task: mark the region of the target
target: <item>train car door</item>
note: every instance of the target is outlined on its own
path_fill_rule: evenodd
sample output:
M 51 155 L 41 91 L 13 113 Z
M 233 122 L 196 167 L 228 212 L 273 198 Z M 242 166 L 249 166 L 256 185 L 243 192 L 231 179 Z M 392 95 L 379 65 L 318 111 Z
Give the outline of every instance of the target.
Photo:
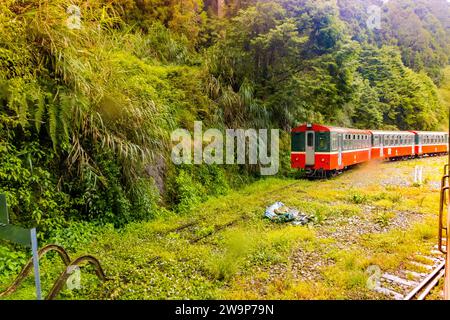
M 379 135 L 379 139 L 380 151 L 380 158 L 383 158 L 384 156 L 384 137 L 383 135 Z
M 315 135 L 314 131 L 308 131 L 306 132 L 305 151 L 306 155 L 305 164 L 308 166 L 313 166 L 315 163 Z
M 421 155 L 422 153 L 422 147 L 423 137 L 419 135 L 417 135 L 418 145 L 418 154 Z
M 338 135 L 338 166 L 341 167 L 342 165 L 342 159 L 343 141 L 343 135 L 344 134 L 340 133 Z

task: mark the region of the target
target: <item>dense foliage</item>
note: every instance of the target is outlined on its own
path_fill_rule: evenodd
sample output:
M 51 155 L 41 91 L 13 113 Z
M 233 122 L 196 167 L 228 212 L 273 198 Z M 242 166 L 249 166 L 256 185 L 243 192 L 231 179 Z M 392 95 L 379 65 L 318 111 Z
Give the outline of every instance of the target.
M 289 174 L 287 130 L 305 120 L 365 128 L 442 129 L 448 101 L 438 95 L 438 86 L 445 83 L 442 70 L 449 60 L 449 4 L 444 0 L 424 1 L 392 0 L 382 7 L 382 28 L 374 31 L 367 27 L 369 0 L 351 1 L 301 0 L 229 1 L 220 16 L 215 15 L 213 1 L 185 0 L 179 1 L 135 0 L 89 1 L 7 0 L 0 3 L 0 191 L 7 194 L 13 221 L 26 225 L 37 224 L 46 238 L 75 220 L 122 225 L 134 220 L 150 219 L 164 213 L 166 207 L 182 214 L 211 195 L 217 195 L 257 177 L 255 167 L 175 167 L 170 161 L 170 132 L 177 126 L 192 130 L 194 120 L 203 120 L 204 127 L 227 128 L 283 128 L 281 174 Z M 71 3 L 80 7 L 81 28 L 68 28 L 67 22 L 75 13 L 66 11 Z

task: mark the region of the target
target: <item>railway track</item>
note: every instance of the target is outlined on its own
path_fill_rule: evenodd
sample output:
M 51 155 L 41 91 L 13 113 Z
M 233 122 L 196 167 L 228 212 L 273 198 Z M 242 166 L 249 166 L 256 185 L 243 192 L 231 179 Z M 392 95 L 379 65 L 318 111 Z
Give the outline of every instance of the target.
M 218 224 L 214 226 L 213 230 L 203 235 L 188 239 L 190 243 L 193 244 L 197 243 L 205 239 L 213 236 L 219 232 L 232 226 L 249 217 L 245 216 L 235 219 L 223 224 Z M 160 236 L 166 236 L 171 233 L 179 233 L 189 231 L 193 228 L 198 226 L 202 220 L 200 219 L 187 222 L 176 227 L 162 232 L 157 233 Z M 264 193 L 264 196 L 260 198 L 262 202 L 267 196 L 294 186 L 301 183 L 297 181 L 287 185 Z M 147 263 L 154 263 L 159 261 L 163 258 L 160 256 L 154 256 L 147 261 Z M 306 192 L 303 190 L 299 190 L 299 192 Z
M 394 273 L 383 273 L 378 284 L 374 289 L 376 291 L 396 300 L 425 300 L 426 298 L 438 284 L 440 280 L 445 274 L 445 257 L 439 250 L 438 252 L 437 246 L 427 255 L 417 254 L 406 264 L 410 267 L 407 269 L 400 270 Z M 409 270 L 413 268 L 417 270 L 415 271 Z M 422 270 L 420 273 L 417 269 Z

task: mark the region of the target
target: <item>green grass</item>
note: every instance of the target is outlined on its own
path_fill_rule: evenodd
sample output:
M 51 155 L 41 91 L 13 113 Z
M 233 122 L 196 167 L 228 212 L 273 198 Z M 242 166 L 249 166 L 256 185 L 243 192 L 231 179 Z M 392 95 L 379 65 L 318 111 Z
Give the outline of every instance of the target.
M 366 271 L 370 265 L 377 265 L 384 271 L 401 268 L 415 252 L 430 250 L 436 240 L 436 220 L 438 204 L 438 191 L 433 189 L 429 183 L 439 181 L 445 157 L 379 164 L 375 169 L 370 165 L 354 169 L 336 178 L 324 181 L 314 181 L 268 178 L 226 195 L 210 199 L 183 215 L 169 214 L 149 222 L 130 224 L 118 231 L 107 227 L 86 243 L 70 252 L 73 257 L 89 253 L 99 258 L 110 280 L 104 284 L 98 281 L 89 268 L 82 271 L 82 289 L 74 291 L 64 290 L 57 298 L 64 299 L 219 299 L 364 299 L 381 297 L 368 289 L 366 285 L 369 276 Z M 280 201 L 313 217 L 313 222 L 306 226 L 273 223 L 263 218 L 264 208 L 275 201 Z M 43 287 L 46 293 L 64 267 L 58 259 L 50 257 L 42 259 Z M 30 276 L 10 299 L 34 299 L 33 282 Z M 411 175 L 414 165 L 425 165 L 428 182 L 419 187 L 413 186 Z M 382 181 L 395 175 L 410 182 L 405 186 L 383 185 Z M 405 228 L 399 228 L 392 223 L 402 211 L 411 221 Z M 237 219 L 235 224 L 197 242 L 192 239 L 210 234 L 217 227 Z M 358 233 L 359 228 L 371 223 L 384 229 Z M 196 220 L 197 224 L 178 232 L 172 230 L 177 227 Z M 295 259 L 298 252 L 302 252 L 312 261 Z M 304 268 L 313 275 L 309 278 L 300 274 Z M 14 277 L 2 278 L 1 288 Z M 348 234 L 339 233 L 349 227 Z M 360 225 L 354 226 L 356 220 Z

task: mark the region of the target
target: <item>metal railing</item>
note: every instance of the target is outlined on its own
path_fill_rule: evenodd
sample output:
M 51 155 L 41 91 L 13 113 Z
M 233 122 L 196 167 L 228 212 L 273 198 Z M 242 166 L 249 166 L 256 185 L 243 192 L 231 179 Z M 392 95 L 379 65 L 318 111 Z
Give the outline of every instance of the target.
M 449 181 L 450 177 L 449 172 L 449 164 L 444 165 L 444 174 L 441 180 L 440 199 L 439 209 L 438 244 L 438 248 L 446 257 L 445 269 L 444 292 L 444 300 L 450 300 L 450 250 L 448 250 L 449 243 L 448 232 L 450 228 L 450 207 L 449 203 L 450 199 L 450 186 Z M 446 213 L 446 217 L 444 220 L 444 211 Z M 446 206 L 448 210 L 443 210 Z

